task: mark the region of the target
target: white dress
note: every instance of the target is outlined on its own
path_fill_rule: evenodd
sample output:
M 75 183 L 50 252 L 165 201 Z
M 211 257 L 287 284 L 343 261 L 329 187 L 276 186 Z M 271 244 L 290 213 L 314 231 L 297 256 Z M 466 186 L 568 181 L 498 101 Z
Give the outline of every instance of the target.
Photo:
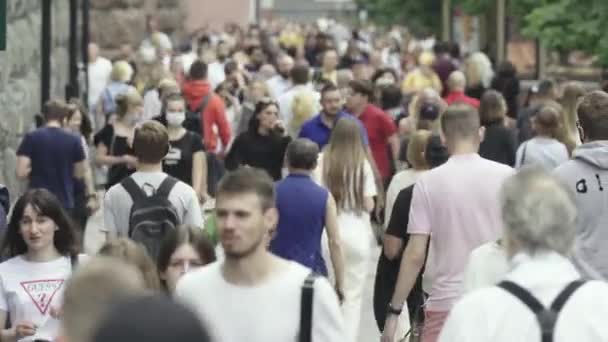
M 338 224 L 343 254 L 344 268 L 344 300 L 342 307 L 348 342 L 353 342 L 357 340 L 360 324 L 360 318 L 363 292 L 370 268 L 370 261 L 372 257 L 372 247 L 375 240 L 371 224 L 369 212 L 359 213 L 353 210 L 338 209 Z M 363 191 L 364 197 L 372 197 L 378 195 L 371 166 L 366 160 L 363 168 L 364 176 L 364 187 Z M 334 276 L 333 272 L 326 235 L 323 235 L 323 252 L 330 277 Z M 319 164 L 313 178 L 317 181 L 321 179 L 319 176 L 322 169 L 322 155 L 319 155 Z M 354 183 L 352 187 L 354 193 Z

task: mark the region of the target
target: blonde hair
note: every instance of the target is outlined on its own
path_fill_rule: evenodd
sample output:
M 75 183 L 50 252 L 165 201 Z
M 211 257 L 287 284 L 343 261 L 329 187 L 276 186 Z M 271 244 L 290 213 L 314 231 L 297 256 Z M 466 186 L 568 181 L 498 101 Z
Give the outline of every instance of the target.
M 344 210 L 354 210 L 358 213 L 361 213 L 365 210 L 364 205 L 364 189 L 365 179 L 364 166 L 367 159 L 361 135 L 360 127 L 355 119 L 342 118 L 338 120 L 333 129 L 328 145 L 324 148 L 322 176 L 325 185 L 335 198 L 338 208 Z
M 571 153 L 574 148 L 576 144 L 576 139 L 579 134 L 576 125 L 578 118 L 577 109 L 579 104 L 586 93 L 585 89 L 579 82 L 568 82 L 564 87 L 562 98 L 560 102 L 563 108 L 562 117 L 562 126 L 560 134 L 564 140 L 571 140 L 574 146 L 566 145 Z
M 485 88 L 490 87 L 494 74 L 494 72 L 492 68 L 492 64 L 488 57 L 482 52 L 475 52 L 468 57 L 465 61 L 464 66 L 464 73 L 466 77 L 467 82 L 470 87 L 481 85 Z
M 143 100 L 140 94 L 134 89 L 131 89 L 125 93 L 117 95 L 116 100 L 116 113 L 120 119 L 121 118 L 128 114 L 130 109 L 134 107 L 143 105 Z
M 126 82 L 130 81 L 132 77 L 134 72 L 132 67 L 128 62 L 123 60 L 119 60 L 114 63 L 111 72 L 110 77 L 112 81 L 119 82 Z
M 419 54 L 417 61 L 418 61 L 418 65 L 430 67 L 434 62 L 435 60 L 435 56 L 432 52 L 425 51 Z
M 429 141 L 431 136 L 431 132 L 427 130 L 418 130 L 411 135 L 407 149 L 407 160 L 410 165 L 416 170 L 425 170 L 430 168 L 427 162 L 424 154 Z
M 160 290 L 160 282 L 155 264 L 155 263 L 148 254 L 144 246 L 133 241 L 127 238 L 120 238 L 111 240 L 102 246 L 98 255 L 113 257 L 123 260 L 128 264 L 136 267 L 140 271 L 145 283 L 147 289 L 154 290 Z
M 313 93 L 309 91 L 301 91 L 294 96 L 291 108 L 293 114 L 289 129 L 294 135 L 298 134 L 302 125 L 315 114 L 316 108 L 316 99 Z

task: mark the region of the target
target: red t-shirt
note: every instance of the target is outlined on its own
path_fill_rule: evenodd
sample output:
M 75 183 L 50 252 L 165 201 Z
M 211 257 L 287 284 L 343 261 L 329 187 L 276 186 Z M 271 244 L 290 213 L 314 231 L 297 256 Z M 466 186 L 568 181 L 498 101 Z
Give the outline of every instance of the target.
M 444 99 L 448 105 L 450 105 L 458 103 L 464 103 L 469 105 L 477 109 L 479 109 L 480 103 L 480 101 L 474 98 L 466 96 L 463 92 L 450 92 Z
M 372 154 L 382 178 L 386 180 L 390 177 L 391 169 L 389 155 L 390 157 L 390 151 L 388 139 L 397 132 L 397 129 L 393 119 L 380 108 L 371 104 L 368 104 L 362 113 L 358 117 L 367 131 L 369 140 L 369 144 Z

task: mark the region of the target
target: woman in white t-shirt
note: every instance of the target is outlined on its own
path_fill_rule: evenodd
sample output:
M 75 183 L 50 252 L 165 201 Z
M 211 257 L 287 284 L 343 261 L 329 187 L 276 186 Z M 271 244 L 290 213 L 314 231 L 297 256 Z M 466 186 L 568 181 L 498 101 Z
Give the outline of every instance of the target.
M 360 323 L 362 293 L 368 274 L 374 236 L 370 220 L 370 214 L 374 206 L 373 198 L 377 193 L 371 166 L 367 159 L 358 123 L 352 119 L 345 118 L 338 121 L 334 128 L 328 145 L 324 148 L 321 160 L 321 183 L 329 190 L 336 200 L 338 211 L 338 221 L 344 258 L 344 299 L 342 306 L 345 319 L 345 326 L 349 328 L 349 342 L 355 341 L 358 334 Z
M 60 323 L 57 319 L 66 282 L 70 276 L 77 257 L 73 224 L 57 198 L 45 189 L 32 189 L 24 194 L 15 205 L 1 249 L 2 254 L 11 258 L 0 264 L 0 322 L 4 323 L 8 317 L 11 323 L 9 328 L 0 332 L 0 341 L 33 341 L 37 340 L 52 341 L 58 336 Z

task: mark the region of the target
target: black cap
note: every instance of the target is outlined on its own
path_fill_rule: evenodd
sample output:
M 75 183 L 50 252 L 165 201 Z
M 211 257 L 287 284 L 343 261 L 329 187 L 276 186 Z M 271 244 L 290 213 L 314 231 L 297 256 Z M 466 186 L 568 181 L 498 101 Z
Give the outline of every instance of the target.
M 164 296 L 157 295 L 133 298 L 112 307 L 101 321 L 94 338 L 94 342 L 178 342 L 210 342 L 211 338 L 201 322 L 194 313 L 181 305 Z
M 432 121 L 435 121 L 439 116 L 440 112 L 440 108 L 436 103 L 430 102 L 423 102 L 420 108 L 420 119 Z
M 440 166 L 448 160 L 449 156 L 448 150 L 442 143 L 439 135 L 433 135 L 429 140 L 425 152 L 425 159 L 432 169 L 433 168 Z

